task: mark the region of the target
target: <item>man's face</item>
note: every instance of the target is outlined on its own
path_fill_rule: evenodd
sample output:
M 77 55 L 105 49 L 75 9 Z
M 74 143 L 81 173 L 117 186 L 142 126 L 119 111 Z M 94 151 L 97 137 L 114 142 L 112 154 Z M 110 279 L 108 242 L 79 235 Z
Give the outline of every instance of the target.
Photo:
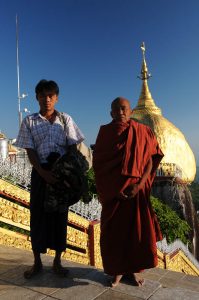
M 119 100 L 115 103 L 112 106 L 111 115 L 114 120 L 122 122 L 128 122 L 132 113 L 131 106 L 130 108 L 130 103 L 126 100 L 121 100 L 123 99 Z
M 51 91 L 44 91 L 42 92 L 37 94 L 37 100 L 38 100 L 41 112 L 49 112 L 54 110 L 54 107 L 58 100 L 58 95 Z

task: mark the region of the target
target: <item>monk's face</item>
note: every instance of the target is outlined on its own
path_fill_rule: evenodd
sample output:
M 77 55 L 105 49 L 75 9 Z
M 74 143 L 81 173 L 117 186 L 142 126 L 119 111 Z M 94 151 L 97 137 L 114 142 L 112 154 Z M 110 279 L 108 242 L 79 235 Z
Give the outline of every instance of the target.
M 121 99 L 117 101 L 112 103 L 112 106 L 111 115 L 114 120 L 122 122 L 128 122 L 132 113 L 132 112 L 129 101 L 125 99 Z

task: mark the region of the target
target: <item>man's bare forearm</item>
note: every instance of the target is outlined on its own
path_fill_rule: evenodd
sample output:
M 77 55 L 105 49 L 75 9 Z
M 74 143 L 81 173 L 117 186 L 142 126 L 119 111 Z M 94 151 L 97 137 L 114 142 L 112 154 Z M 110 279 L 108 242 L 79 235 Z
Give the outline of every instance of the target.
M 48 183 L 54 184 L 56 182 L 56 178 L 54 176 L 51 171 L 47 170 L 46 170 L 41 166 L 37 153 L 34 149 L 26 149 L 30 162 L 32 165 L 36 170 L 41 177 Z
M 39 175 L 42 169 L 37 153 L 34 149 L 28 149 L 30 148 L 26 149 L 28 157 L 30 161 L 30 162 L 32 165 L 36 170 L 39 173 Z

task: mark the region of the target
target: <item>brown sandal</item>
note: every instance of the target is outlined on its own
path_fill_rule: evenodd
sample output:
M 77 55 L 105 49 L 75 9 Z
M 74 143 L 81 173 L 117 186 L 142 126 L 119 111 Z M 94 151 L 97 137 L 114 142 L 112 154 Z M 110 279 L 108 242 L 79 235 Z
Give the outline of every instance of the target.
M 34 264 L 30 269 L 25 271 L 24 273 L 24 277 L 27 279 L 30 279 L 36 275 L 42 272 L 43 268 L 42 262 L 41 264 Z
M 53 272 L 60 277 L 67 277 L 68 273 L 69 273 L 69 270 L 65 268 L 60 264 L 62 263 L 53 263 Z

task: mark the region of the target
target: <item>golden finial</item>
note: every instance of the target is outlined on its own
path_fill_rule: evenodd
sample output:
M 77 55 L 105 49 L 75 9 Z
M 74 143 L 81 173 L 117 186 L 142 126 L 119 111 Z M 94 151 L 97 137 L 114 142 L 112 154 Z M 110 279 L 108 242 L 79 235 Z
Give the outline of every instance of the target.
M 144 42 L 143 42 L 140 47 L 142 51 L 143 56 L 143 60 L 142 64 L 141 73 L 138 77 L 139 78 L 143 81 L 142 86 L 141 93 L 138 102 L 137 106 L 135 107 L 133 116 L 136 117 L 136 115 L 142 114 L 145 112 L 149 112 L 161 115 L 161 111 L 156 105 L 153 99 L 149 89 L 147 80 L 152 76 L 148 72 L 147 66 L 145 58 L 145 52 L 146 50 Z
M 145 43 L 143 42 L 142 41 L 141 47 L 140 47 L 142 51 L 143 55 L 143 60 L 145 60 L 145 51 L 146 51 L 145 47 Z
M 142 42 L 141 47 L 140 47 L 142 51 L 143 56 L 143 60 L 141 72 L 141 75 L 137 77 L 140 78 L 142 80 L 148 80 L 151 76 L 150 72 L 149 74 L 148 71 L 148 70 L 145 58 L 145 50 L 146 52 L 145 44 L 146 43 Z

